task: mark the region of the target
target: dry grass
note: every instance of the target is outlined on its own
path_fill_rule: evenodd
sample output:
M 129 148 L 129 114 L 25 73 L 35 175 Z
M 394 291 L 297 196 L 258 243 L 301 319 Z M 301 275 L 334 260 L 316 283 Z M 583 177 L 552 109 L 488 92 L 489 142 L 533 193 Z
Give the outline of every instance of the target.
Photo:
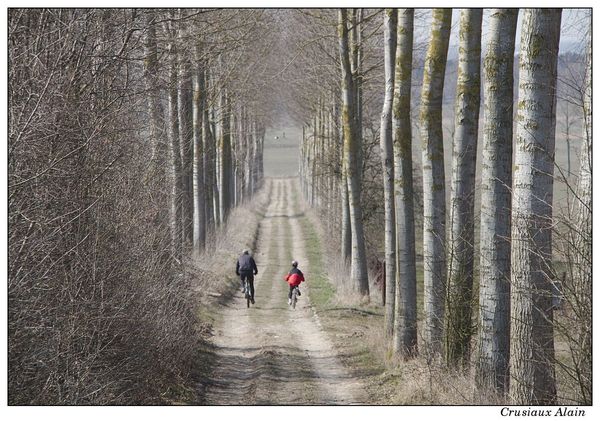
M 317 308 L 324 327 L 332 338 L 337 348 L 343 351 L 340 355 L 344 364 L 367 385 L 370 404 L 419 405 L 495 405 L 506 403 L 506 399 L 491 391 L 475 390 L 472 371 L 457 371 L 448 369 L 441 360 L 429 360 L 422 354 L 411 360 L 404 360 L 394 354 L 383 332 L 383 312 L 381 290 L 379 286 L 373 283 L 376 274 L 369 273 L 371 297 L 367 301 L 354 291 L 349 281 L 349 265 L 339 260 L 332 235 L 327 235 L 315 210 L 306 210 L 310 223 L 323 241 L 322 247 L 325 257 L 328 280 L 336 290 L 326 307 Z M 419 348 L 422 352 L 425 348 L 422 338 L 419 338 Z M 422 295 L 422 287 L 419 291 Z

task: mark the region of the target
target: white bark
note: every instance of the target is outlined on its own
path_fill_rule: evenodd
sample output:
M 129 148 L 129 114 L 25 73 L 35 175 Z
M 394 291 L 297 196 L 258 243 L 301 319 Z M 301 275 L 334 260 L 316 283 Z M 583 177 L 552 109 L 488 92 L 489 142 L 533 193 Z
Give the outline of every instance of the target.
M 394 194 L 393 190 L 394 184 L 394 164 L 392 130 L 392 107 L 394 96 L 394 88 L 397 18 L 397 9 L 385 9 L 384 14 L 384 59 L 385 81 L 385 91 L 383 107 L 381 117 L 380 142 L 380 149 L 382 165 L 384 194 L 385 248 L 385 283 L 386 287 L 385 320 L 385 334 L 391 338 L 393 334 L 394 321 L 396 278 L 396 240 Z
M 369 289 L 362 217 L 361 198 L 361 173 L 362 169 L 361 158 L 361 139 L 356 130 L 356 119 L 355 92 L 349 57 L 347 19 L 346 10 L 340 8 L 338 26 L 339 46 L 342 74 L 342 92 L 343 104 L 342 115 L 344 131 L 344 151 L 348 183 L 352 246 L 351 277 L 352 283 L 361 295 L 368 296 Z
M 555 127 L 557 62 L 561 17 L 561 9 L 525 9 L 521 35 L 519 89 L 515 159 L 513 183 L 511 269 L 511 298 L 510 397 L 515 404 L 556 404 L 556 387 L 555 383 L 552 296 L 552 207 L 555 140 Z
M 470 357 L 470 345 L 472 334 L 472 310 L 474 222 L 475 170 L 480 102 L 480 74 L 482 9 L 463 9 L 460 15 L 458 73 L 456 96 L 450 210 L 450 226 L 448 285 L 446 309 L 446 360 L 449 365 L 468 364 Z
M 394 97 L 393 108 L 393 121 L 394 137 L 393 141 L 394 165 L 394 191 L 396 218 L 397 258 L 397 282 L 395 298 L 394 351 L 406 356 L 415 355 L 417 350 L 417 292 L 415 241 L 414 199 L 413 180 L 411 108 L 411 98 L 414 16 L 414 9 L 400 9 L 398 15 Z
M 479 284 L 479 324 L 478 355 L 475 380 L 478 387 L 493 388 L 503 394 L 508 388 L 508 371 L 510 323 L 510 220 L 512 169 L 513 85 L 513 70 L 516 28 L 518 9 L 495 9 L 490 12 L 487 50 L 484 60 L 484 88 L 485 96 L 484 109 L 481 178 L 481 202 Z
M 433 354 L 440 354 L 442 347 L 442 336 L 444 317 L 444 303 L 446 287 L 445 232 L 445 184 L 442 121 L 442 108 L 443 90 L 452 12 L 452 9 L 434 9 L 432 13 L 431 35 L 425 63 L 421 99 L 420 126 L 423 149 L 423 186 L 424 220 L 423 254 L 424 268 L 424 299 L 425 321 L 424 334 L 427 351 Z

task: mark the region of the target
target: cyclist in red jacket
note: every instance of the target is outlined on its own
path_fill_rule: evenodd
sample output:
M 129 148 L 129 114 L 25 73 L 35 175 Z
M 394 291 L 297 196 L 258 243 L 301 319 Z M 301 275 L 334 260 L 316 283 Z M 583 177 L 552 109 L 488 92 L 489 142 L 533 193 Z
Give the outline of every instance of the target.
M 292 262 L 292 268 L 286 276 L 285 279 L 288 283 L 290 288 L 289 287 L 288 300 L 288 305 L 291 305 L 292 292 L 294 288 L 300 285 L 300 283 L 305 281 L 303 273 L 298 269 L 298 263 L 295 259 Z M 301 296 L 300 291 L 298 288 L 298 296 Z

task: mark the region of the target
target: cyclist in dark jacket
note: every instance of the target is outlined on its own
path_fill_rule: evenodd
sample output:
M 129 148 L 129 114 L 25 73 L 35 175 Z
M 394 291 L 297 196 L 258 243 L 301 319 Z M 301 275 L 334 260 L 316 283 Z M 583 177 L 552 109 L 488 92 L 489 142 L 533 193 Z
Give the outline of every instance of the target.
M 249 252 L 249 250 L 244 250 L 242 254 L 238 259 L 236 266 L 236 274 L 240 276 L 242 288 L 242 292 L 244 292 L 244 282 L 247 278 L 250 287 L 251 301 L 254 305 L 254 277 L 258 272 L 256 264 Z

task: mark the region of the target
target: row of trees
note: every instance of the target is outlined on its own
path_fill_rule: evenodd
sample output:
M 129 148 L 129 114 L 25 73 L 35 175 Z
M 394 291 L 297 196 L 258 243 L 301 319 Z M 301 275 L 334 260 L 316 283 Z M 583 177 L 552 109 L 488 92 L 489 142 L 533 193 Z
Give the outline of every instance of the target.
M 553 404 L 557 398 L 555 375 L 554 337 L 576 328 L 577 334 L 568 336 L 573 362 L 560 367 L 574 380 L 578 402 L 591 403 L 590 327 L 591 255 L 590 151 L 590 75 L 586 77 L 578 102 L 584 111 L 580 177 L 572 198 L 578 217 L 557 231 L 558 216 L 553 211 L 558 48 L 561 28 L 561 9 L 524 9 L 518 56 L 518 78 L 513 75 L 518 9 L 490 9 L 487 43 L 482 61 L 482 9 L 461 10 L 450 182 L 446 181 L 442 115 L 452 9 L 434 9 L 431 14 L 430 35 L 424 59 L 417 121 L 422 149 L 422 186 L 416 185 L 412 152 L 412 101 L 414 51 L 419 51 L 414 35 L 415 11 L 409 9 L 383 11 L 383 32 L 364 32 L 364 27 L 371 29 L 375 12 L 340 9 L 337 18 L 337 70 L 329 81 L 331 97 L 317 100 L 304 132 L 301 169 L 302 188 L 310 203 L 329 216 L 340 214 L 340 253 L 351 264 L 350 280 L 358 293 L 369 295 L 363 212 L 373 194 L 360 184 L 370 174 L 366 127 L 376 118 L 363 114 L 364 79 L 384 80 L 378 138 L 380 145 L 380 203 L 386 273 L 385 330 L 396 352 L 408 358 L 418 354 L 416 229 L 422 220 L 424 290 L 423 303 L 423 353 L 429 357 L 442 356 L 448 367 L 467 368 L 474 362 L 476 385 L 508 394 L 513 402 L 523 404 Z M 561 256 L 553 245 L 552 235 L 570 239 L 570 277 L 564 290 L 570 321 L 559 328 L 553 317 Z M 380 73 L 366 68 L 362 48 L 368 48 L 362 33 L 377 34 L 384 53 Z M 483 105 L 480 182 L 475 179 L 480 112 Z M 416 192 L 422 189 L 423 213 L 415 212 Z M 514 160 L 513 164 L 513 104 L 517 104 Z M 475 212 L 476 184 L 480 185 L 481 208 Z M 331 42 L 322 48 L 331 59 L 335 50 Z M 479 239 L 475 237 L 475 221 L 479 222 Z M 514 80 L 518 80 L 518 95 L 513 94 Z M 479 298 L 474 296 L 474 287 L 478 287 Z M 474 340 L 477 352 L 471 355 Z
M 196 305 L 185 266 L 193 256 L 212 245 L 220 226 L 224 224 L 231 209 L 252 197 L 263 181 L 262 159 L 266 110 L 259 80 L 265 68 L 255 55 L 266 47 L 268 32 L 262 11 L 117 9 L 10 9 L 8 18 L 9 120 L 8 146 L 9 260 L 8 296 L 9 300 L 9 402 L 13 404 L 77 404 L 160 403 L 187 393 L 197 356 Z M 252 71 L 258 79 L 246 77 Z

